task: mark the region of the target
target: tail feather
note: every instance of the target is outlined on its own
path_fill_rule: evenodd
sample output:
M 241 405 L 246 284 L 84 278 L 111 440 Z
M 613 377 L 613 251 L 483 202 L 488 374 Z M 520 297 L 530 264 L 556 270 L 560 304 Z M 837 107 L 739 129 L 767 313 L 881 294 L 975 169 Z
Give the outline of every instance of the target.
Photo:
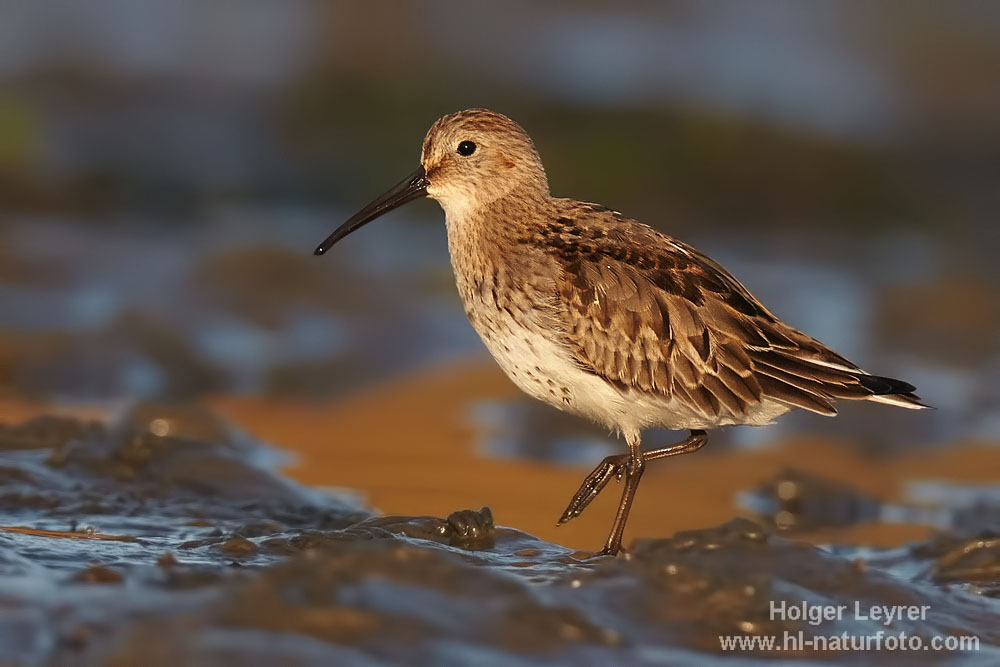
M 796 347 L 749 348 L 748 354 L 753 366 L 754 375 L 765 395 L 777 401 L 826 415 L 837 414 L 832 399 L 867 400 L 912 409 L 928 408 L 915 393 L 915 388 L 912 384 L 892 378 L 870 374 L 811 339 L 800 334 L 804 340 Z
M 857 378 L 861 385 L 870 390 L 877 395 L 900 394 L 910 394 L 915 391 L 916 387 L 906 382 L 886 377 L 870 375 L 861 375 Z
M 922 402 L 920 398 L 912 393 L 906 394 L 872 395 L 867 400 L 903 408 L 919 410 L 922 409 L 934 409 L 933 407 Z
M 864 375 L 857 378 L 860 384 L 874 393 L 866 399 L 872 401 L 909 409 L 929 409 L 933 407 L 921 402 L 920 397 L 913 393 L 916 389 L 913 385 L 896 379 L 879 376 Z

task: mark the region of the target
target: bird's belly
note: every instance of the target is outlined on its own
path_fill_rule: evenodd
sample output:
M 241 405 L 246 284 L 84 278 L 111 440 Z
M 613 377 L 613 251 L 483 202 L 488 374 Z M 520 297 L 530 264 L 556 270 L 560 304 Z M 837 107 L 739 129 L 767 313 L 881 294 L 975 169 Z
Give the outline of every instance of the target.
M 505 373 L 522 391 L 535 398 L 558 408 L 593 420 L 614 429 L 623 429 L 632 423 L 631 408 L 621 391 L 601 378 L 582 369 L 574 359 L 569 349 L 553 338 L 552 332 L 541 330 L 530 324 L 530 317 L 511 317 L 507 312 L 484 308 L 469 311 L 470 319 L 491 354 Z
M 600 377 L 581 368 L 567 347 L 551 338 L 551 333 L 520 323 L 506 312 L 488 312 L 481 308 L 478 313 L 470 312 L 470 319 L 491 354 L 508 377 L 525 393 L 557 408 L 586 418 L 624 433 L 655 427 L 674 429 L 702 429 L 734 424 L 765 425 L 788 410 L 788 406 L 764 401 L 737 419 L 727 414 L 711 420 L 684 403 L 659 394 L 619 388 Z

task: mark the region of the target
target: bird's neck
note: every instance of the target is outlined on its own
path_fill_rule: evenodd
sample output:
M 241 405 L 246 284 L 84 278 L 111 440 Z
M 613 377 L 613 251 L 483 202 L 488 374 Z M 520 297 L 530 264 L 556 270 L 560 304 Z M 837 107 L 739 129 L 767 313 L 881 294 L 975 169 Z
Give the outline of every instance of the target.
M 548 218 L 553 205 L 550 195 L 534 190 L 515 190 L 484 205 L 445 206 L 449 249 L 456 276 L 461 284 L 464 279 L 473 279 L 483 274 L 491 274 L 500 267 L 520 262 L 520 241 L 529 236 L 531 229 L 539 224 L 539 220 Z
M 551 210 L 553 200 L 549 193 L 533 188 L 514 188 L 500 197 L 487 201 L 470 198 L 459 201 L 441 202 L 445 211 L 449 242 L 475 245 L 514 242 Z

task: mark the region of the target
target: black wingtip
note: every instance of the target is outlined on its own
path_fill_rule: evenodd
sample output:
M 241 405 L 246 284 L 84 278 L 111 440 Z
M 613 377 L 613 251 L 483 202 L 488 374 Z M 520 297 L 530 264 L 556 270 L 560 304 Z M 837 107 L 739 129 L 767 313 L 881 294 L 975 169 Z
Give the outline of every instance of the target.
M 871 391 L 876 395 L 889 395 L 898 394 L 902 395 L 911 394 L 916 390 L 915 386 L 903 381 L 891 378 L 879 376 L 866 375 L 858 378 L 860 384 Z

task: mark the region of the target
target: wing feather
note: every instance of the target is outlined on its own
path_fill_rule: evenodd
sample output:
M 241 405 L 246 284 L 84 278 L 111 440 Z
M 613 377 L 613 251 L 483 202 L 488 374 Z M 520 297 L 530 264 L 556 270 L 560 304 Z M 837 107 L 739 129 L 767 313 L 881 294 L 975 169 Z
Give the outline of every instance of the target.
M 836 414 L 833 398 L 865 398 L 882 393 L 878 388 L 891 386 L 868 374 L 821 343 L 779 321 L 741 283 L 713 260 L 655 230 L 593 205 L 569 202 L 567 213 L 532 241 L 555 256 L 562 270 L 556 282 L 565 338 L 581 367 L 626 390 L 649 392 L 681 401 L 710 420 L 730 415 L 737 422 L 761 401 L 770 400 L 828 415 Z

